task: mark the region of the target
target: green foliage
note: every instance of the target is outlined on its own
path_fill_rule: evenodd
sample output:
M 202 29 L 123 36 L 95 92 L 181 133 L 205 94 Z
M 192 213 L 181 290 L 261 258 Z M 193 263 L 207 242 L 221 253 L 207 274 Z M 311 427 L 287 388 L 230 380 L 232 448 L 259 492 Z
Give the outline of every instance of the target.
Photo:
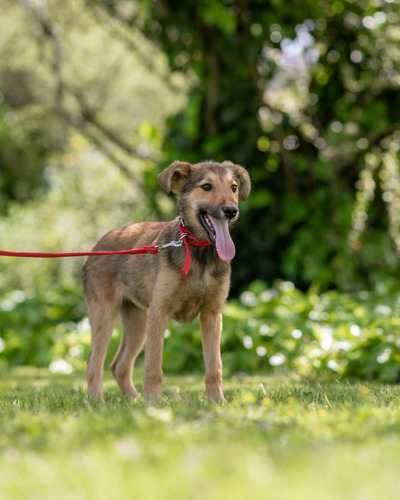
M 154 167 L 154 161 L 159 158 L 159 150 L 166 117 L 175 112 L 183 105 L 185 82 L 177 75 L 171 76 L 165 58 L 139 31 L 130 35 L 102 16 L 100 12 L 89 8 L 83 0 L 37 2 L 29 1 L 17 3 L 12 0 L 3 0 L 0 28 L 0 203 L 7 209 L 9 200 L 16 200 L 21 203 L 40 196 L 43 188 L 48 187 L 46 172 L 48 166 L 63 168 L 71 162 L 71 140 L 78 132 L 97 153 L 107 159 L 109 169 L 120 169 L 127 181 L 142 182 L 141 168 Z
M 52 83 L 51 70 L 46 66 L 47 56 L 44 47 L 32 42 L 32 27 L 20 5 L 4 0 L 2 4 L 2 15 L 0 19 L 0 165 L 0 209 L 8 210 L 8 201 L 13 200 L 22 203 L 36 195 L 38 190 L 44 183 L 43 171 L 50 156 L 63 150 L 65 143 L 64 131 L 52 108 Z
M 227 373 L 243 372 L 250 373 L 282 373 L 295 372 L 304 377 L 319 377 L 332 374 L 393 382 L 398 380 L 400 373 L 399 341 L 398 336 L 400 305 L 397 289 L 381 288 L 380 292 L 373 293 L 363 292 L 353 295 L 342 294 L 332 290 L 319 296 L 311 291 L 304 293 L 297 289 L 289 282 L 278 282 L 271 290 L 261 282 L 255 282 L 236 300 L 229 301 L 224 310 L 224 328 L 221 346 L 224 368 Z M 171 343 L 167 338 L 165 345 L 167 355 L 165 366 L 167 370 L 193 369 L 196 365 L 193 356 L 193 344 L 197 345 L 197 367 L 201 362 L 201 346 L 199 326 L 177 326 L 172 327 Z M 174 359 L 175 347 L 178 351 L 178 358 Z M 188 354 L 187 360 L 182 354 L 185 350 Z M 172 340 L 175 334 L 180 340 Z
M 255 278 L 271 281 L 283 275 L 302 286 L 317 283 L 325 289 L 332 285 L 348 292 L 373 286 L 396 269 L 395 245 L 399 245 L 400 224 L 398 218 L 400 184 L 398 179 L 399 119 L 395 112 L 399 97 L 398 3 L 351 1 L 303 2 L 292 5 L 290 9 L 282 2 L 265 3 L 258 0 L 243 2 L 196 1 L 188 3 L 162 0 L 152 3 L 140 2 L 149 13 L 144 25 L 146 35 L 162 44 L 173 68 L 196 73 L 198 80 L 193 84 L 188 106 L 175 118 L 164 146 L 164 163 L 184 154 L 186 159 L 196 161 L 206 156 L 222 159 L 229 158 L 248 167 L 253 180 L 253 191 L 243 210 L 241 223 L 237 229 L 238 241 L 247 241 L 236 255 L 242 271 L 232 276 L 235 291 Z M 371 154 L 378 159 L 373 179 L 383 194 L 372 203 L 376 190 L 362 180 L 365 166 Z M 372 195 L 364 205 L 361 199 L 367 190 Z M 118 2 L 107 2 L 114 15 L 113 7 Z M 376 241 L 382 249 L 378 256 Z
M 81 373 L 67 376 L 51 375 L 41 369 L 12 369 L 0 377 L 0 489 L 2 500 L 13 500 L 32 497 L 82 500 L 137 497 L 148 500 L 161 497 L 166 500 L 181 498 L 201 498 L 213 500 L 239 500 L 249 495 L 255 500 L 277 497 L 283 500 L 308 500 L 316 491 L 320 500 L 331 500 L 337 498 L 375 500 L 396 500 L 400 494 L 398 478 L 400 447 L 399 431 L 400 425 L 399 388 L 380 384 L 303 383 L 266 377 L 244 377 L 225 381 L 228 404 L 209 404 L 204 396 L 203 381 L 198 377 L 166 377 L 166 388 L 163 403 L 154 407 L 141 400 L 133 402 L 120 396 L 107 378 L 106 404 L 90 400 L 82 389 L 85 377 Z
M 144 196 L 136 183 L 127 183 L 126 178 L 119 170 L 110 168 L 108 161 L 91 147 L 80 134 L 76 134 L 71 137 L 71 143 L 69 153 L 65 155 L 60 163 L 46 168 L 46 179 L 50 188 L 41 196 L 22 205 L 18 203 L 9 203 L 9 213 L 7 217 L 0 220 L 0 248 L 5 249 L 55 252 L 60 251 L 89 250 L 97 239 L 111 229 L 115 227 L 149 218 L 150 214 Z M 9 290 L 19 289 L 26 293 L 34 295 L 44 290 L 50 290 L 58 285 L 81 287 L 80 271 L 83 259 L 18 259 L 1 257 L 2 271 L 0 278 L 0 290 L 3 295 Z M 107 197 L 107 208 L 103 203 Z
M 294 3 L 289 10 L 284 2 L 199 0 L 188 2 L 167 0 L 147 1 L 84 0 L 38 2 L 3 0 L 4 12 L 1 19 L 0 80 L 0 203 L 8 210 L 9 199 L 21 202 L 41 195 L 37 188 L 47 186 L 46 166 L 68 166 L 71 138 L 77 131 L 108 160 L 110 169 L 117 168 L 136 183 L 145 195 L 148 213 L 165 218 L 176 213 L 170 200 L 160 193 L 154 174 L 173 160 L 230 159 L 249 168 L 253 183 L 252 196 L 242 205 L 241 218 L 235 234 L 239 244 L 232 287 L 235 294 L 256 278 L 270 283 L 283 276 L 305 290 L 312 282 L 325 290 L 332 286 L 347 291 L 369 289 L 395 272 L 400 241 L 398 159 L 400 147 L 398 108 L 399 92 L 398 2 L 379 1 L 365 4 L 363 0 Z
M 7 360 L 11 366 L 20 365 L 49 366 L 57 353 L 66 354 L 71 346 L 72 333 L 84 313 L 84 307 L 80 298 L 74 289 L 54 286 L 52 289 L 40 292 L 33 296 L 27 295 L 21 291 L 15 291 L 6 295 L 1 302 L 0 318 L 2 341 L 2 361 Z M 82 346 L 81 339 L 75 338 L 74 346 Z M 77 352 L 81 354 L 79 347 Z M 86 350 L 85 355 L 89 355 Z
M 352 296 L 331 291 L 318 295 L 311 290 L 306 293 L 297 290 L 291 282 L 278 282 L 270 289 L 262 282 L 256 281 L 237 299 L 230 300 L 225 307 L 223 317 L 224 326 L 221 347 L 225 374 L 248 373 L 288 374 L 294 373 L 307 378 L 319 378 L 331 375 L 396 383 L 400 374 L 400 360 L 398 335 L 400 308 L 398 292 L 384 287 L 377 293 L 361 292 Z M 43 288 L 34 296 L 17 290 L 6 295 L 0 305 L 0 364 L 49 366 L 52 371 L 68 371 L 84 368 L 90 349 L 90 331 L 80 290 L 55 285 L 50 288 Z M 200 328 L 198 320 L 192 324 L 182 325 L 172 322 L 166 332 L 163 366 L 166 373 L 182 373 L 204 371 L 203 365 Z M 111 342 L 107 360 L 109 365 L 116 351 L 119 339 L 119 329 Z

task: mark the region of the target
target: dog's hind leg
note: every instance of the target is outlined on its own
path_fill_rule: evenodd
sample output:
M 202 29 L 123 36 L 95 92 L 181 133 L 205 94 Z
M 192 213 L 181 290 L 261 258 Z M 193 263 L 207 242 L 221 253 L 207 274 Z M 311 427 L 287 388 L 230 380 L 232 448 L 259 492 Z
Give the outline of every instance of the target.
M 121 309 L 122 325 L 123 326 L 121 343 L 114 359 L 110 366 L 110 368 L 123 394 L 135 398 L 139 395 L 133 383 L 132 378 L 133 369 L 135 361 L 142 349 L 144 345 L 146 334 L 146 328 L 147 314 L 145 310 L 140 309 L 132 304 L 123 304 Z
M 91 350 L 86 372 L 89 395 L 103 399 L 103 382 L 104 364 L 107 351 L 113 331 L 118 319 L 119 311 L 119 303 L 108 303 L 107 305 L 94 299 L 88 301 L 88 305 L 89 317 L 91 325 L 92 335 Z

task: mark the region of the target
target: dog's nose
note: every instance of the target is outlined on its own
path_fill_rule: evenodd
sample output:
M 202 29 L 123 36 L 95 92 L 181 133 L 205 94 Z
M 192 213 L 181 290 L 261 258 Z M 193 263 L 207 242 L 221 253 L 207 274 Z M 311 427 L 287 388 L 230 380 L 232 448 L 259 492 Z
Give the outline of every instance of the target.
M 232 219 L 237 215 L 238 211 L 237 207 L 233 206 L 224 206 L 222 209 L 223 212 L 227 219 L 231 220 Z

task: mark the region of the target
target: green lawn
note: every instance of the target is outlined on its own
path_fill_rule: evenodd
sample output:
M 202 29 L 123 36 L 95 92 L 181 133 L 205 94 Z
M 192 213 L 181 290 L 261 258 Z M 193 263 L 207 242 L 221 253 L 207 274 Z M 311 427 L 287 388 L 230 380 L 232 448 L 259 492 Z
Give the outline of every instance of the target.
M 119 499 L 269 499 L 318 499 L 397 500 L 400 496 L 400 387 L 379 384 L 350 383 L 344 380 L 313 382 L 250 376 L 225 380 L 226 404 L 209 404 L 206 400 L 201 376 L 165 377 L 163 404 L 155 406 L 142 401 L 132 402 L 121 397 L 112 379 L 106 377 L 106 403 L 92 402 L 87 398 L 83 373 L 64 376 L 50 374 L 45 370 L 21 368 L 0 373 L 0 498 L 8 500 Z M 142 372 L 135 379 L 139 384 Z

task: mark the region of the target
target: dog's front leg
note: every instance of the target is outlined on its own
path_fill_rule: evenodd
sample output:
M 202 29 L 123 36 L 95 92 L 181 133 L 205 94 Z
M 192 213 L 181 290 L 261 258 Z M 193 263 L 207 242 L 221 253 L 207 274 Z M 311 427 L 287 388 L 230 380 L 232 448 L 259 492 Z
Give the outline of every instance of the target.
M 203 353 L 206 369 L 205 380 L 207 395 L 210 400 L 219 401 L 225 401 L 222 386 L 222 365 L 220 349 L 220 343 L 222 328 L 222 314 L 219 312 L 215 313 L 208 311 L 202 311 L 200 317 Z
M 153 304 L 149 309 L 148 313 L 147 332 L 145 356 L 145 366 L 143 384 L 143 395 L 146 400 L 154 399 L 161 403 L 161 387 L 163 375 L 162 366 L 162 359 L 165 330 L 168 324 L 169 319 L 168 315 L 163 313 L 159 304 Z

